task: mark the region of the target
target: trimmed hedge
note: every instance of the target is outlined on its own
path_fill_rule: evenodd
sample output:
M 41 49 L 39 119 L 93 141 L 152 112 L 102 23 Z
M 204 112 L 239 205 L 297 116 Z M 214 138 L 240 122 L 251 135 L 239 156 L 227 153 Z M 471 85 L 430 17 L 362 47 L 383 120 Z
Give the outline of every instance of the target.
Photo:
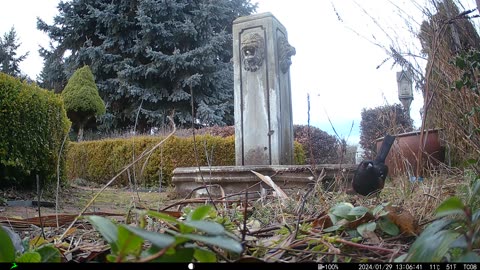
M 307 125 L 294 125 L 294 136 L 295 140 L 299 142 L 303 147 L 306 154 L 306 160 L 307 164 L 334 164 L 339 162 L 338 150 L 340 145 L 338 141 L 335 136 L 331 135 L 324 131 L 316 127 L 312 126 L 308 127 Z M 310 141 L 313 154 L 313 163 L 310 159 Z M 310 131 L 310 140 L 308 134 Z
M 376 156 L 376 144 L 375 140 L 386 135 L 386 133 L 395 134 L 412 131 L 413 129 L 413 121 L 408 112 L 407 114 L 401 104 L 393 104 L 391 105 L 385 105 L 370 109 L 363 108 L 361 113 L 360 132 L 360 145 L 364 151 L 363 157 L 370 160 Z
M 136 159 L 143 152 L 149 150 L 165 137 L 142 136 L 138 137 L 99 140 L 74 143 L 69 144 L 67 163 L 68 179 L 82 178 L 101 184 L 105 184 L 126 166 L 132 162 L 134 153 Z M 147 158 L 136 163 L 129 172 L 132 179 L 135 172 L 137 184 L 144 187 L 158 186 L 160 176 L 162 172 L 162 185 L 170 185 L 173 171 L 177 167 L 192 167 L 196 166 L 192 137 L 182 138 L 174 136 L 167 140 L 164 144 L 155 150 L 148 159 L 142 175 L 141 171 Z M 234 137 L 230 136 L 225 138 L 208 135 L 198 135 L 196 139 L 200 166 L 208 166 L 206 156 L 208 152 L 212 166 L 222 166 L 235 165 L 235 154 Z M 305 155 L 300 144 L 295 142 L 295 161 L 300 164 L 304 163 Z M 115 182 L 116 185 L 124 186 L 129 184 L 128 172 L 124 172 Z
M 70 128 L 71 123 L 66 116 L 62 98 L 33 84 L 28 84 L 8 75 L 0 72 L 0 186 L 14 185 L 28 187 L 33 184 L 37 173 L 43 183 L 56 181 L 58 156 L 63 140 Z M 65 147 L 61 157 L 60 172 L 63 179 L 65 169 Z

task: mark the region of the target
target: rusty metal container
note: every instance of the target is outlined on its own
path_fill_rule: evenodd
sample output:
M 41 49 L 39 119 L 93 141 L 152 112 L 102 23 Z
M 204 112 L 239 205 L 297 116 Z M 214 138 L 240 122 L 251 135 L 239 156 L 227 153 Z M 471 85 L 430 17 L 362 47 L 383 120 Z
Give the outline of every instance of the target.
M 395 135 L 396 139 L 386 160 L 386 164 L 389 168 L 389 176 L 395 176 L 402 175 L 415 176 L 416 172 L 418 157 L 418 152 L 420 145 L 420 131 L 415 131 L 413 132 L 403 133 Z M 445 148 L 441 140 L 441 129 L 431 129 L 424 132 L 424 147 L 422 161 L 421 176 L 427 176 L 430 171 L 436 168 L 439 164 L 444 162 L 445 158 Z M 383 137 L 376 140 L 377 153 L 378 152 L 383 141 Z

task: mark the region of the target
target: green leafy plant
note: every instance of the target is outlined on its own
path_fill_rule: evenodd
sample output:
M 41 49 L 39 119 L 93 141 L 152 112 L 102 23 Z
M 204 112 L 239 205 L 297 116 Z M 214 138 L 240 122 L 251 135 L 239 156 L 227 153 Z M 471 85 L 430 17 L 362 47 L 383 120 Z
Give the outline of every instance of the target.
M 400 230 L 388 217 L 389 212 L 385 209 L 388 205 L 388 203 L 379 205 L 371 210 L 369 208 L 362 206 L 358 206 L 354 207 L 351 203 L 342 202 L 337 204 L 330 209 L 328 215 L 334 226 L 325 229 L 324 232 L 331 232 L 343 229 L 347 229 L 350 234 L 354 236 L 359 235 L 363 237 L 368 232 L 373 232 L 378 229 L 382 232 L 394 236 L 399 234 Z
M 453 130 L 461 134 L 469 145 L 467 152 L 469 158 L 467 162 L 469 166 L 475 167 L 478 172 L 480 166 L 479 159 L 477 158 L 480 147 L 480 140 L 477 138 L 480 133 L 480 125 L 479 121 L 480 117 L 480 103 L 477 101 L 480 94 L 480 51 L 476 49 L 471 49 L 471 50 L 457 54 L 453 61 L 450 62 L 460 70 L 460 78 L 454 81 L 453 80 L 452 92 L 448 94 L 456 94 L 460 96 L 450 99 L 453 100 L 461 100 L 460 104 L 462 109 L 455 120 L 457 120 L 461 116 L 459 126 L 451 130 Z M 456 146 L 463 150 L 466 147 Z M 465 154 L 461 155 L 464 159 Z
M 473 250 L 480 248 L 480 209 L 478 209 L 478 197 L 480 190 L 480 179 L 477 178 L 470 186 L 467 193 L 467 198 L 464 200 L 456 196 L 451 197 L 443 201 L 436 210 L 436 216 L 438 219 L 433 222 L 423 231 L 410 248 L 408 253 L 404 257 L 400 258 L 410 262 L 442 262 L 446 261 L 459 262 L 480 262 L 480 255 Z
M 202 262 L 217 262 L 217 255 L 209 247 L 214 246 L 226 251 L 238 254 L 243 250 L 242 246 L 233 234 L 226 231 L 223 226 L 215 222 L 208 220 L 212 209 L 210 206 L 202 206 L 195 209 L 189 213 L 184 221 L 178 220 L 168 215 L 154 211 L 139 211 L 140 217 L 140 227 L 122 224 L 117 224 L 106 218 L 98 216 L 88 216 L 87 219 L 100 233 L 109 244 L 111 248 L 111 254 L 107 255 L 107 260 L 114 262 L 189 262 L 193 261 Z M 170 224 L 169 228 L 176 228 L 174 229 L 164 229 L 160 232 L 154 232 L 145 229 L 145 221 L 147 216 L 155 218 L 162 222 Z
M 480 81 L 479 77 L 480 63 L 480 51 L 476 50 L 470 50 L 470 51 L 462 53 L 456 56 L 453 62 L 454 65 L 462 70 L 462 75 L 460 79 L 454 82 L 454 89 L 460 90 L 465 87 L 479 94 L 479 85 Z
M 48 262 L 61 262 L 62 256 L 59 250 L 52 245 L 54 244 L 48 243 L 37 246 L 29 245 L 27 250 L 25 252 L 21 253 L 16 250 L 12 240 L 9 235 L 7 231 L 0 225 L 0 243 L 2 243 L 0 246 L 0 262 L 29 262 L 33 263 Z

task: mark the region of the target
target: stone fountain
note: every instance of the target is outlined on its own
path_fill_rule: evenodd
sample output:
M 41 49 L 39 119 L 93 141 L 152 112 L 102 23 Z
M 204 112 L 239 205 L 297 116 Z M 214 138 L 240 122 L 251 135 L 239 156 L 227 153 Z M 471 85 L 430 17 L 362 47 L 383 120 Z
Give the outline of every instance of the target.
M 250 194 L 258 193 L 265 184 L 257 185 L 261 181 L 252 171 L 268 176 L 285 191 L 302 189 L 315 180 L 310 166 L 293 165 L 293 130 L 290 73 L 291 57 L 296 53 L 295 48 L 289 44 L 285 27 L 270 13 L 261 13 L 236 19 L 233 23 L 234 103 L 235 133 L 235 154 L 236 166 L 191 167 L 175 168 L 172 180 L 178 195 L 185 195 L 205 184 L 210 185 L 219 184 L 227 194 L 237 193 L 248 188 Z M 357 165 L 323 164 L 316 167 L 317 172 L 324 169 L 326 173 L 324 181 L 329 182 L 340 178 L 350 180 Z

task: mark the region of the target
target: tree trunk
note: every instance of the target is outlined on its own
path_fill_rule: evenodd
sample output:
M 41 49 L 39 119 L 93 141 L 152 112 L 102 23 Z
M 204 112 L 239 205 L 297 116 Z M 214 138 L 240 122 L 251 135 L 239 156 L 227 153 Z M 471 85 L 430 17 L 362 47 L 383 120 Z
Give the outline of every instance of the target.
M 80 142 L 83 140 L 84 126 L 85 125 L 81 124 L 79 126 L 77 138 L 77 141 Z

